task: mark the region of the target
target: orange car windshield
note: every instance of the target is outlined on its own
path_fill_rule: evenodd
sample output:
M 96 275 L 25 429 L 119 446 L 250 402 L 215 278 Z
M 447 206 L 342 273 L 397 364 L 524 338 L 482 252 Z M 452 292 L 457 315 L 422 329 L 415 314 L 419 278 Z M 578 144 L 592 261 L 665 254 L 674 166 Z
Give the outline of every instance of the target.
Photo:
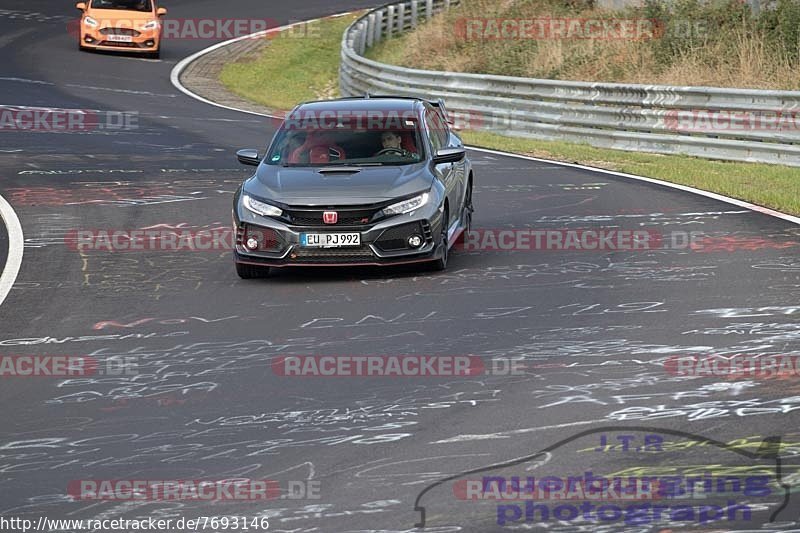
M 92 0 L 91 7 L 95 9 L 104 9 L 125 10 L 146 12 L 152 11 L 152 7 L 151 0 Z

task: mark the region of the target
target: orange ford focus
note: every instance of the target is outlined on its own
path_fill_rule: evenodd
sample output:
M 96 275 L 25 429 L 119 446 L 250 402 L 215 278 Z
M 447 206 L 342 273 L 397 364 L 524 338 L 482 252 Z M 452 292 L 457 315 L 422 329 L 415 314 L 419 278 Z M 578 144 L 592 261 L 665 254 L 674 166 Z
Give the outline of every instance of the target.
M 165 8 L 157 7 L 155 0 L 88 0 L 75 5 L 82 13 L 79 34 L 79 46 L 81 50 L 95 49 L 145 53 L 150 57 L 159 57 L 160 51 L 162 27 L 160 18 L 168 12 Z

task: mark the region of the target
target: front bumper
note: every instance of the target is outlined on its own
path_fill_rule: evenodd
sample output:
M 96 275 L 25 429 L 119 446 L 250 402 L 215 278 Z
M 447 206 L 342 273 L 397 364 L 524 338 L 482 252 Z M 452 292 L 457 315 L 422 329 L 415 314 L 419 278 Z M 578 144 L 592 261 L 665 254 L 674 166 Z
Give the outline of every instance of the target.
M 408 214 L 393 216 L 370 225 L 301 225 L 286 224 L 279 220 L 259 216 L 238 205 L 234 212 L 234 223 L 236 234 L 234 258 L 235 262 L 274 267 L 303 266 L 379 266 L 425 262 L 434 260 L 440 257 L 442 250 L 437 237 L 440 233 L 443 220 L 441 211 L 435 208 Z M 351 233 L 356 232 L 361 234 L 361 245 L 325 248 L 301 246 L 300 233 L 328 233 L 332 232 Z M 421 246 L 414 248 L 408 244 L 408 237 L 419 234 L 423 241 Z M 245 244 L 251 235 L 260 243 L 257 250 L 248 249 Z
M 131 28 L 117 28 L 113 29 L 105 28 L 94 28 L 81 24 L 80 43 L 82 47 L 98 50 L 125 51 L 130 52 L 153 52 L 159 49 L 161 37 L 159 30 L 138 30 Z M 111 40 L 117 38 L 126 38 L 130 36 L 130 41 L 126 42 Z

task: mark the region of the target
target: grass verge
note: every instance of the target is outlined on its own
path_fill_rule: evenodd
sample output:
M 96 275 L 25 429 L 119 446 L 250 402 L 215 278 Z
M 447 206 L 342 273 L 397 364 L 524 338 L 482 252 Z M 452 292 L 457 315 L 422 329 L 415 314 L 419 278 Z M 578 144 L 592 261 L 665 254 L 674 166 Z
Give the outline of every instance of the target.
M 227 89 L 241 97 L 273 109 L 289 110 L 301 101 L 339 97 L 338 82 L 338 71 L 340 60 L 340 46 L 342 35 L 347 26 L 361 14 L 354 14 L 341 17 L 324 19 L 311 23 L 301 25 L 272 38 L 257 60 L 247 60 L 226 64 L 220 75 L 220 80 Z
M 795 215 L 800 215 L 800 168 L 772 165 L 713 161 L 685 156 L 629 152 L 592 147 L 588 145 L 507 137 L 480 131 L 464 131 L 462 135 L 466 144 L 560 161 L 577 163 L 649 177 L 714 192 Z M 271 108 L 289 110 L 299 101 L 321 98 L 338 96 L 339 46 L 344 29 L 356 16 L 318 21 L 313 38 L 275 38 L 256 61 L 226 65 L 221 78 L 226 87 L 234 93 Z

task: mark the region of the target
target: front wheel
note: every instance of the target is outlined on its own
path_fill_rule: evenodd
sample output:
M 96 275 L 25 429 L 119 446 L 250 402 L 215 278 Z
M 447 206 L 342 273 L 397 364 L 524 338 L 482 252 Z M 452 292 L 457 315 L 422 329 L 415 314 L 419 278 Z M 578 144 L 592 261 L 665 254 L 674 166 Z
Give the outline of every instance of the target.
M 270 267 L 260 266 L 236 262 L 235 265 L 238 276 L 242 279 L 257 279 L 270 277 Z
M 448 231 L 448 226 L 449 214 L 447 210 L 445 210 L 442 222 L 440 241 L 442 248 L 442 253 L 439 258 L 432 262 L 432 267 L 434 271 L 444 271 L 447 267 L 449 254 Z
M 472 190 L 473 188 L 470 180 L 465 197 L 463 213 L 462 224 L 463 230 L 462 235 L 464 236 L 468 235 L 472 227 L 472 221 L 474 209 L 472 197 Z

